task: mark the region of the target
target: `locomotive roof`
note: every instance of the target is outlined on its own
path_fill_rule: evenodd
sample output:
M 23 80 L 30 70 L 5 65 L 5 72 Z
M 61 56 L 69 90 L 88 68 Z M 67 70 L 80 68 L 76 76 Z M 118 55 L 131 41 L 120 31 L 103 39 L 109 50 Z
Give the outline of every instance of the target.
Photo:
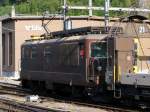
M 115 32 L 118 33 L 118 34 L 123 32 L 123 28 L 121 27 L 109 26 L 105 27 L 105 26 L 98 27 L 100 26 L 95 27 L 97 26 L 90 26 L 86 27 L 83 27 L 77 28 L 66 30 L 51 32 L 48 34 L 44 34 L 40 36 L 49 37 L 54 37 L 52 38 L 62 37 L 68 37 L 77 35 L 81 35 L 94 34 L 106 34 Z M 107 31 L 106 29 L 107 28 Z
M 58 43 L 56 42 L 60 43 L 59 42 L 76 41 L 90 39 L 101 40 L 105 39 L 108 35 L 109 34 L 89 34 L 87 35 L 73 36 L 61 38 L 50 39 L 46 40 L 47 39 L 41 40 L 27 41 L 22 45 L 26 45 L 37 44 L 48 43 L 56 43 L 54 42 Z

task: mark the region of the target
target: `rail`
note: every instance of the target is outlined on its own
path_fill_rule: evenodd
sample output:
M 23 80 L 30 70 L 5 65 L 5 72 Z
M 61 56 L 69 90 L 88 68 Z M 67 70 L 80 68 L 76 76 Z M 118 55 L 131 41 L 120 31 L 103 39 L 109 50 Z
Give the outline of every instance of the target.
M 19 102 L 4 98 L 0 97 L 0 102 L 4 104 L 3 105 L 9 106 L 9 108 L 3 108 L 6 110 L 10 110 L 11 107 L 11 111 L 20 109 L 21 110 L 31 112 L 67 112 L 62 110 L 57 110 L 41 107 L 36 106 L 29 104 L 27 104 Z
M 60 96 L 59 94 L 59 96 L 51 94 L 50 96 L 47 96 L 49 97 L 43 95 L 39 97 L 42 99 L 43 102 L 45 100 L 49 102 L 60 103 L 74 104 L 78 106 L 83 106 L 96 108 L 101 109 L 103 109 L 107 111 L 124 112 L 138 112 L 133 110 L 135 109 L 130 109 L 118 106 L 119 107 L 109 104 L 105 104 L 101 103 L 95 104 L 93 102 L 85 101 L 79 99 L 69 98 L 70 99 Z M 8 109 L 9 111 L 10 108 L 16 110 L 14 109 L 18 109 L 31 112 L 46 112 L 50 111 L 55 112 L 65 112 L 67 111 L 57 109 L 59 110 L 54 109 L 54 110 L 49 108 L 45 108 L 37 106 L 34 105 L 34 103 L 29 104 L 25 102 L 22 102 L 0 96 L 0 103 L 2 103 L 6 105 L 8 105 L 9 108 L 3 108 L 6 110 Z M 0 83 L 0 87 L 1 85 L 5 86 L 6 84 L 6 90 L 7 90 L 8 85 L 10 90 L 12 85 L 12 90 L 16 91 L 14 90 L 15 85 L 10 84 Z M 18 92 L 16 95 L 18 95 L 18 96 L 22 93 L 19 93 L 19 91 Z M 20 92 L 24 91 L 23 90 L 23 89 L 21 90 L 20 88 Z M 27 92 L 26 90 L 25 92 Z M 25 93 L 24 95 L 26 95 Z M 1 110 L 1 106 L 0 108 Z M 18 90 L 17 88 L 16 89 Z

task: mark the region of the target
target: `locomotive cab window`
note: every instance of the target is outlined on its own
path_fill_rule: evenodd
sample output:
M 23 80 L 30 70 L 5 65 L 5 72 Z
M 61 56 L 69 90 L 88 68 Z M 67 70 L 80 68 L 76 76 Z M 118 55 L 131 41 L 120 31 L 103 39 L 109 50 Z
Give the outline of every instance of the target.
M 107 47 L 106 42 L 94 42 L 96 43 L 92 43 L 91 46 L 91 57 L 97 57 L 106 58 L 107 52 Z

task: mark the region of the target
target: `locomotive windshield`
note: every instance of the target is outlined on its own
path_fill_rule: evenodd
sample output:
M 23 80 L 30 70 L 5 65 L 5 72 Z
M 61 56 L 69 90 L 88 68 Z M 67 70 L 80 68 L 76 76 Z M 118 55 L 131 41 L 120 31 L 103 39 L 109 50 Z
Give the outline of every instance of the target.
M 94 42 L 96 43 L 92 43 L 91 46 L 91 57 L 97 57 L 106 58 L 107 52 L 106 46 L 107 48 L 106 43 L 107 42 Z

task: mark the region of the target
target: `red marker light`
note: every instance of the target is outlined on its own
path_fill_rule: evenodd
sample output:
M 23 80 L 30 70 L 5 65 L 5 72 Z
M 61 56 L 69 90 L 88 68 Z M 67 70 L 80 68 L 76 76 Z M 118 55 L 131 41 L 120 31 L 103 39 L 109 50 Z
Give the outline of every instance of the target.
M 84 50 L 80 50 L 80 56 L 84 56 Z

